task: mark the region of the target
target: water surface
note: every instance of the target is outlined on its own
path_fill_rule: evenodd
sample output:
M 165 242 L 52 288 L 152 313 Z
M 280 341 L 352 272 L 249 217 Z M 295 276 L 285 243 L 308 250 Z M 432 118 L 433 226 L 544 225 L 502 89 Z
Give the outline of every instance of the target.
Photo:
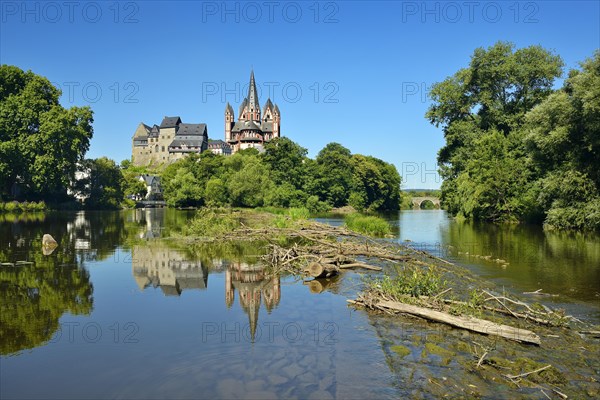
M 291 276 L 268 277 L 260 263 L 261 247 L 247 244 L 191 246 L 160 238 L 177 232 L 194 213 L 160 209 L 119 212 L 56 213 L 0 217 L 0 269 L 1 324 L 0 337 L 0 398 L 394 398 L 411 395 L 427 386 L 426 379 L 393 370 L 386 350 L 390 333 L 365 312 L 348 309 L 345 302 L 360 290 L 360 273 L 346 272 L 326 288 L 311 286 Z M 516 293 L 539 289 L 557 295 L 547 299 L 592 322 L 599 320 L 600 242 L 596 236 L 549 233 L 533 227 L 483 225 L 454 222 L 442 211 L 408 211 L 389 217 L 396 230 L 397 240 L 450 259 Z M 40 247 L 42 234 L 53 234 L 60 246 L 46 256 Z M 428 328 L 403 324 L 409 332 Z M 327 223 L 340 224 L 341 218 L 328 218 Z
M 349 310 L 346 305 L 342 284 L 316 295 L 306 285 L 291 276 L 269 277 L 259 262 L 261 248 L 249 245 L 189 247 L 156 239 L 168 231 L 175 231 L 190 215 L 168 210 L 138 210 L 119 213 L 53 214 L 40 221 L 13 220 L 0 224 L 1 249 L 0 260 L 6 263 L 29 261 L 33 264 L 3 265 L 0 271 L 2 304 L 1 359 L 1 398 L 293 398 L 391 398 L 398 394 L 377 337 L 364 312 Z M 51 254 L 43 255 L 40 245 L 42 233 L 51 233 L 61 245 Z M 368 370 L 357 369 L 361 365 L 369 365 Z

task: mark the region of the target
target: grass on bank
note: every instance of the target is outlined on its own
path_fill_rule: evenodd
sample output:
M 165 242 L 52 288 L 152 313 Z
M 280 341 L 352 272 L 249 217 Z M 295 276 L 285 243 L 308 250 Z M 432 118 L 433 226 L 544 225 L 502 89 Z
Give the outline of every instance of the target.
M 353 213 L 345 216 L 345 226 L 351 230 L 359 233 L 377 237 L 383 237 L 392 233 L 390 224 L 385 219 L 375 216 L 370 216 L 357 213 Z
M 19 212 L 44 211 L 48 209 L 44 201 L 36 202 L 22 202 L 12 201 L 10 202 L 0 202 L 0 212 L 14 213 Z
M 399 269 L 397 275 L 392 277 L 388 275 L 371 280 L 368 284 L 368 289 L 390 298 L 399 299 L 404 298 L 408 296 L 417 298 L 421 296 L 434 296 L 444 290 L 447 285 L 446 281 L 442 279 L 441 273 L 431 265 L 428 269 L 414 268 L 405 268 Z
M 239 228 L 266 229 L 270 228 L 283 229 L 298 229 L 303 227 L 312 216 L 307 208 L 285 208 L 264 207 L 257 209 L 204 208 L 200 209 L 187 226 L 182 229 L 182 234 L 186 236 L 197 236 L 214 238 L 222 236 L 232 232 Z M 391 227 L 388 222 L 379 217 L 355 213 L 345 216 L 345 226 L 349 229 L 358 233 L 377 237 L 381 237 L 391 234 Z

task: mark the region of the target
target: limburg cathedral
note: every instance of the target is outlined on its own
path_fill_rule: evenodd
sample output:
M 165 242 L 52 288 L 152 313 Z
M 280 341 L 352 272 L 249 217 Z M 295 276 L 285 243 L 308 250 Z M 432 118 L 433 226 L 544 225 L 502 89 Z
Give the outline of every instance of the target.
M 180 159 L 187 154 L 209 150 L 217 154 L 229 155 L 243 149 L 255 148 L 262 152 L 264 144 L 273 138 L 280 137 L 280 123 L 281 119 L 279 107 L 268 98 L 261 111 L 253 70 L 250 76 L 248 94 L 240 106 L 238 117 L 236 122 L 233 108 L 228 102 L 225 109 L 225 141 L 220 140 L 212 141 L 208 139 L 208 130 L 206 124 L 191 124 L 183 123 L 179 117 L 165 117 L 160 125 L 150 126 L 141 122 L 135 132 L 132 139 L 132 164 L 141 166 L 161 164 L 169 164 Z

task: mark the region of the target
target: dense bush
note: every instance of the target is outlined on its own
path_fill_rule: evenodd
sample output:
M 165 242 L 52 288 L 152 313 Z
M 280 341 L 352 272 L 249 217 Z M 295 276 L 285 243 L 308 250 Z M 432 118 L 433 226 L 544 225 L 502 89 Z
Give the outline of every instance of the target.
M 0 202 L 0 212 L 4 211 L 7 212 L 35 212 L 44 211 L 48 209 L 44 201 L 34 202 L 21 202 L 13 201 L 4 203 Z
M 336 143 L 329 144 L 320 152 L 315 161 L 306 157 L 306 150 L 287 138 L 277 138 L 265 144 L 265 151 L 262 155 L 253 149 L 243 150 L 231 156 L 223 156 L 205 152 L 200 155 L 191 155 L 168 166 L 161 175 L 164 197 L 168 205 L 176 207 L 199 206 L 267 207 L 284 208 L 304 208 L 312 213 L 327 212 L 334 206 L 352 205 L 359 210 L 398 210 L 400 203 L 400 176 L 394 166 L 376 158 L 351 154 L 349 150 Z

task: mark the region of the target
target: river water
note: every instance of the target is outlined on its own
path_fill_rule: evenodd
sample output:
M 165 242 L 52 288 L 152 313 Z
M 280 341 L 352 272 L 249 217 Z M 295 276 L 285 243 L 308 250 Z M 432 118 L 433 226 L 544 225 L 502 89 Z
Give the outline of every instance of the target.
M 0 398 L 395 398 L 415 393 L 392 367 L 380 326 L 365 311 L 349 309 L 345 302 L 361 288 L 361 273 L 348 272 L 325 288 L 308 285 L 291 276 L 268 277 L 258 261 L 261 246 L 220 244 L 189 246 L 174 240 L 160 240 L 176 234 L 194 212 L 155 209 L 117 212 L 58 213 L 15 216 L 0 215 L 0 324 Z M 449 219 L 443 211 L 418 210 L 387 216 L 395 227 L 397 240 L 456 262 L 514 293 L 543 289 L 549 302 L 568 309 L 573 315 L 597 323 L 600 319 L 600 239 L 596 236 L 553 234 L 534 227 L 461 224 Z M 51 233 L 60 245 L 50 254 L 44 254 L 40 245 L 43 233 Z M 328 223 L 340 224 L 341 219 L 325 218 Z

